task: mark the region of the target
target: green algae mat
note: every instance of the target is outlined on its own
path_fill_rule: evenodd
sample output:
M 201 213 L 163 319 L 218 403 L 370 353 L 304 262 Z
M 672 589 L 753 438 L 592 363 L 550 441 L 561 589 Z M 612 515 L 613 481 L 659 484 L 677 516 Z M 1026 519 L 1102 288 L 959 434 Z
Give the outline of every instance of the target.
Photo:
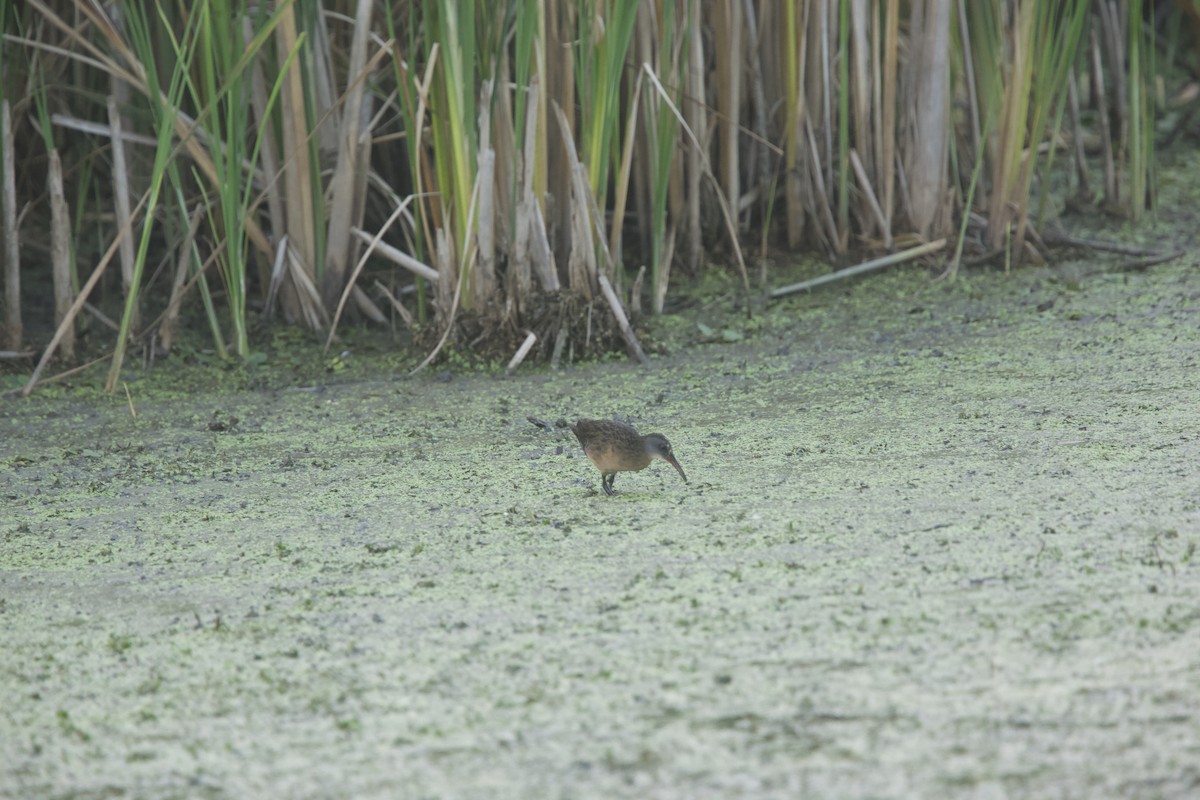
M 362 375 L 253 388 L 154 388 L 159 377 L 130 370 L 129 396 L 49 387 L 28 399 L 0 398 L 0 796 L 15 798 L 611 798 L 1192 797 L 1200 785 L 1200 271 L 1191 256 L 1145 270 L 1119 271 L 1093 261 L 936 283 L 921 269 L 904 269 L 775 304 L 753 320 L 666 318 L 677 345 L 648 371 L 618 362 L 522 374 Z M 690 483 L 665 464 L 621 476 L 611 498 L 561 419 L 616 417 L 669 436 Z

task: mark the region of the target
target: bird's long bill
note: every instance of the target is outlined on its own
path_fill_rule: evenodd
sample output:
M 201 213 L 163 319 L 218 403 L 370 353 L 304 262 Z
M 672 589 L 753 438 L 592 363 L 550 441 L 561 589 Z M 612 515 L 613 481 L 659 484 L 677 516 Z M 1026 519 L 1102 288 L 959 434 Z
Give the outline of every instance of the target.
M 685 483 L 689 482 L 683 469 L 673 455 L 661 456 L 666 461 L 678 471 Z

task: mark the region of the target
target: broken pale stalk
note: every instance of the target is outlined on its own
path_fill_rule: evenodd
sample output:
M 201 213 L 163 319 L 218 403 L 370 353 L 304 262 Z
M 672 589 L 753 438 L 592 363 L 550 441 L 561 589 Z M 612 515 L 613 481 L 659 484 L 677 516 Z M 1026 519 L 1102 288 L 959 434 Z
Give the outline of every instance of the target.
M 419 277 L 435 283 L 440 279 L 439 273 L 429 266 L 387 243 L 379 240 L 377 235 L 370 234 L 358 228 L 352 228 L 352 232 L 361 240 L 369 245 L 366 255 L 375 252 L 402 267 L 409 270 Z
M 532 331 L 527 331 L 525 339 L 507 366 L 506 371 L 509 375 L 521 364 L 539 338 Z
M 816 287 L 831 282 L 851 277 L 894 264 L 914 259 L 920 256 L 940 250 L 946 245 L 947 240 L 944 238 L 916 247 L 805 281 L 773 290 L 769 298 L 774 299 Z

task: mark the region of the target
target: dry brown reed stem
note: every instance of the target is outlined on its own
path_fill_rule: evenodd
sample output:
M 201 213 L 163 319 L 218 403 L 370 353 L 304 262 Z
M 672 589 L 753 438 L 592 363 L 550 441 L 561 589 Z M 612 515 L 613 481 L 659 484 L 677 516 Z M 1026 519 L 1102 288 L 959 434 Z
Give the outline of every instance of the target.
M 307 144 L 316 137 L 324 144 L 341 136 L 357 135 L 359 154 L 356 161 L 357 169 L 352 172 L 353 184 L 351 191 L 353 213 L 351 218 L 360 221 L 367 192 L 366 187 L 372 176 L 369 166 L 370 133 L 384 112 L 380 112 L 371 120 L 346 128 L 348 112 L 343 113 L 343 124 L 338 133 L 328 133 L 333 127 L 325 124 L 328 119 L 337 119 L 337 112 L 353 91 L 359 91 L 385 58 L 394 54 L 395 40 L 381 41 L 379 48 L 349 82 L 346 91 L 335 100 L 324 99 L 324 111 L 303 140 L 303 152 L 307 154 Z M 266 177 L 265 186 L 249 206 L 245 217 L 246 225 L 254 227 L 249 231 L 250 238 L 257 245 L 255 234 L 258 230 L 253 215 L 265 199 L 272 230 L 280 232 L 279 236 L 287 236 L 289 215 L 285 213 L 279 178 L 284 175 L 284 168 L 278 166 L 279 159 L 274 138 L 266 135 L 262 141 L 260 152 L 262 167 L 258 174 Z M 251 100 L 260 124 L 267 124 L 267 91 L 260 64 L 256 61 L 252 67 Z M 373 316 L 377 311 L 363 293 L 356 292 L 354 296 L 357 303 Z M 245 41 L 249 44 L 254 34 L 249 20 L 245 20 Z M 273 250 L 278 263 L 279 246 L 276 240 Z M 272 247 L 262 252 L 272 256 Z M 305 225 L 300 232 L 308 231 L 311 226 Z M 272 280 L 279 280 L 277 273 L 272 275 Z M 276 285 L 272 287 L 277 294 L 280 286 Z M 304 316 L 313 316 L 304 310 Z M 321 76 L 327 71 L 319 69 Z M 363 102 L 358 109 L 362 113 Z M 304 291 L 302 299 L 308 296 Z M 319 88 L 325 89 L 323 82 Z
M 935 232 L 935 226 L 948 222 L 948 215 L 942 214 L 946 181 L 950 123 L 949 72 L 948 63 L 951 51 L 950 30 L 950 0 L 918 0 L 917 7 L 925 7 L 924 22 L 919 32 L 914 32 L 913 55 L 915 106 L 908 146 L 910 156 L 908 174 L 913 227 L 923 237 Z
M 365 194 L 362 189 L 370 159 L 370 134 L 364 127 L 363 114 L 368 44 L 371 30 L 372 0 L 358 0 L 347 70 L 352 79 L 343 96 L 343 111 L 337 136 L 337 161 L 328 189 L 331 197 L 326 242 L 326 258 L 323 296 L 327 306 L 347 284 L 345 280 L 346 265 L 356 252 L 350 228 L 360 222 Z M 391 51 L 386 47 L 379 50 L 380 57 Z
M 743 17 L 740 0 L 718 0 L 710 6 L 713 13 L 713 32 L 718 39 L 714 47 L 716 63 L 718 116 L 718 138 L 720 147 L 719 168 L 720 185 L 726 196 L 735 200 L 741 196 L 739 148 L 739 121 L 742 102 L 742 88 L 746 82 L 743 55 Z
M 20 299 L 20 252 L 15 177 L 16 170 L 13 143 L 10 105 L 6 98 L 0 101 L 0 147 L 3 163 L 3 186 L 0 195 L 0 217 L 3 221 L 4 238 L 5 338 L 6 345 L 16 351 L 21 351 L 23 335 L 22 315 Z
M 514 87 L 501 80 L 496 95 L 494 133 L 489 144 L 496 154 L 495 163 L 496 208 L 495 223 L 499 232 L 496 237 L 498 255 L 500 246 L 507 244 L 510 248 L 515 239 L 516 207 L 520 197 L 520 189 L 517 176 L 519 161 L 516 139 L 515 110 L 513 106 Z M 501 54 L 498 76 L 511 74 L 511 63 L 508 52 L 504 50 Z
M 567 267 L 569 287 L 589 299 L 594 298 L 595 278 L 597 271 L 594 242 L 588 216 L 587 198 L 591 195 L 586 168 L 578 157 L 569 119 L 556 102 L 554 108 L 562 141 L 566 149 L 568 161 L 567 168 L 570 176 L 569 215 L 570 248 Z
M 595 287 L 595 277 L 598 271 L 592 229 L 587 220 L 586 202 L 591 190 L 587 181 L 586 167 L 577 160 L 571 168 L 570 220 L 570 249 L 568 259 L 568 284 L 570 288 L 590 299 L 594 297 Z
M 881 59 L 882 82 L 880 140 L 880 172 L 883 184 L 882 208 L 890 232 L 895 209 L 895 187 L 897 160 L 895 151 L 896 135 L 897 77 L 899 54 L 899 28 L 900 0 L 887 0 L 883 53 Z
M 528 297 L 530 267 L 538 276 L 544 290 L 548 292 L 557 292 L 561 288 L 547 233 L 545 216 L 536 191 L 537 165 L 544 162 L 544 148 L 536 147 L 543 135 L 533 135 L 541 115 L 539 110 L 542 106 L 540 85 L 535 75 L 530 85 L 526 111 L 526 132 L 521 189 L 522 197 L 518 204 L 517 241 L 516 253 L 519 297 Z
M 112 155 L 112 178 L 115 212 L 118 226 L 124 226 L 131 216 L 130 211 L 128 176 L 122 120 L 115 96 L 111 95 L 107 98 L 107 109 L 110 127 L 109 132 Z M 126 296 L 134 289 L 133 284 L 135 254 L 132 236 L 121 239 L 119 252 L 123 291 Z
M 689 98 L 683 103 L 685 114 L 694 136 L 695 144 L 685 151 L 686 175 L 684 245 L 683 260 L 687 270 L 694 272 L 700 263 L 702 239 L 700 196 L 703 151 L 707 138 L 707 116 L 704 101 L 706 97 L 704 69 L 704 55 L 701 25 L 695 24 L 687 27 L 685 34 L 689 53 L 687 63 L 686 82 Z M 701 19 L 700 0 L 689 0 L 689 14 L 695 19 Z M 659 266 L 664 286 L 669 279 L 671 261 L 665 261 Z M 666 294 L 656 292 L 654 300 L 655 313 L 661 313 Z M 719 182 L 716 187 L 720 193 Z
M 109 125 L 82 119 L 62 113 L 56 112 L 50 115 L 50 121 L 53 127 L 72 130 L 91 135 L 107 137 L 111 137 L 112 127 Z M 157 138 L 128 131 L 122 131 L 122 139 L 127 144 L 135 144 L 153 148 L 157 146 Z
M 750 86 L 753 102 L 756 149 L 757 181 L 758 199 L 764 209 L 769 208 L 771 204 L 769 196 L 771 181 L 771 148 L 767 132 L 767 120 L 766 95 L 763 76 L 764 67 L 761 49 L 760 32 L 752 0 L 743 0 L 743 11 L 746 24 L 754 68 Z M 766 258 L 768 226 L 764 224 L 760 258 Z
M 819 286 L 831 282 L 851 277 L 894 264 L 904 262 L 943 249 L 948 239 L 942 238 L 937 240 L 906 250 L 795 284 L 775 289 L 770 294 L 770 299 L 775 299 Z
M 808 32 L 813 36 L 818 60 L 817 68 L 811 76 L 809 88 L 815 95 L 814 105 L 819 108 L 819 116 L 812 125 L 814 132 L 819 131 L 820 156 L 816 168 L 822 172 L 825 183 L 831 192 L 835 185 L 834 170 L 836 162 L 832 137 L 837 129 L 833 106 L 837 93 L 834 84 L 834 65 L 831 60 L 831 53 L 835 50 L 833 43 L 835 35 L 832 20 L 836 11 L 830 2 L 813 3 L 816 21 Z M 839 235 L 835 235 L 832 244 L 837 252 L 843 252 Z M 830 207 L 834 205 L 831 193 Z
M 803 89 L 807 59 L 807 38 L 804 34 L 807 4 L 782 3 L 782 22 L 778 26 L 778 48 L 783 54 L 783 86 L 785 151 L 784 172 L 784 206 L 787 241 L 789 248 L 797 248 L 801 243 L 805 219 L 802 178 L 804 120 L 807 114 Z
M 894 142 L 884 140 L 894 135 L 895 112 L 893 107 L 884 103 L 894 103 L 895 74 L 883 75 L 883 69 L 894 69 L 895 53 L 885 50 L 889 45 L 895 47 L 895 35 L 890 19 L 884 23 L 876 18 L 872 26 L 871 55 L 872 73 L 870 78 L 873 132 L 871 144 L 872 168 L 868 173 L 877 182 L 871 186 L 872 203 L 878 210 L 881 221 L 881 233 L 885 249 L 891 251 L 894 246 L 894 235 L 892 229 L 892 215 L 891 194 L 893 190 L 893 169 L 891 164 Z M 879 41 L 883 36 L 883 46 Z
M 1018 160 L 1022 157 L 1028 108 L 1029 56 L 1025 51 L 1024 44 L 1031 40 L 1028 30 L 1033 20 L 1032 13 L 1024 13 L 1014 22 L 1018 29 L 1012 35 L 1012 51 L 1005 80 L 1006 89 L 1003 93 L 992 164 L 991 192 L 987 212 L 987 242 L 993 246 L 999 246 L 1010 235 L 1012 215 L 1010 200 L 1019 167 Z
M 73 293 L 70 238 L 71 234 L 70 213 L 64 194 L 61 158 L 57 149 L 52 149 L 49 154 L 48 185 L 51 215 L 50 249 L 55 305 L 55 320 L 61 325 L 67 318 L 72 307 Z M 73 324 L 68 324 L 61 341 L 64 357 L 69 361 L 74 360 L 75 331 Z
M 283 144 L 282 159 L 284 192 L 287 199 L 285 206 L 286 229 L 289 234 L 289 254 L 295 252 L 297 256 L 289 261 L 290 274 L 295 279 L 291 287 L 285 282 L 280 289 L 286 317 L 304 317 L 311 329 L 317 329 L 312 323 L 320 315 L 311 306 L 314 296 L 319 303 L 320 293 L 308 291 L 298 273 L 303 273 L 311 284 L 311 273 L 316 263 L 315 243 L 310 233 L 314 218 L 314 199 L 322 189 L 313 183 L 313 171 L 305 132 L 308 128 L 305 107 L 305 96 L 301 59 L 286 60 L 295 47 L 299 36 L 294 4 L 290 4 L 283 14 L 274 32 L 281 67 L 286 65 L 279 97 Z
M 847 39 L 852 58 L 849 73 L 851 87 L 841 87 L 841 91 L 851 90 L 850 105 L 852 118 L 849 123 L 855 139 L 846 156 L 855 159 L 854 150 L 858 151 L 858 158 L 870 162 L 874 160 L 871 138 L 871 111 L 872 87 L 878 85 L 872 80 L 870 57 L 875 52 L 869 39 L 868 28 L 870 21 L 865 0 L 855 0 L 851 3 L 849 16 L 850 30 Z M 877 235 L 886 236 L 886 230 L 881 223 L 881 214 L 875 213 L 878 205 L 873 196 L 874 192 L 871 190 L 861 198 L 857 211 L 863 232 L 872 232 L 872 220 L 878 227 Z M 860 181 L 867 176 L 867 171 L 860 161 L 859 168 L 852 168 Z M 848 225 L 842 236 L 848 237 L 850 233 Z M 848 180 L 845 185 L 847 194 L 851 196 Z M 872 31 L 877 30 L 877 26 L 869 25 Z M 843 58 L 848 56 L 843 53 L 838 57 Z

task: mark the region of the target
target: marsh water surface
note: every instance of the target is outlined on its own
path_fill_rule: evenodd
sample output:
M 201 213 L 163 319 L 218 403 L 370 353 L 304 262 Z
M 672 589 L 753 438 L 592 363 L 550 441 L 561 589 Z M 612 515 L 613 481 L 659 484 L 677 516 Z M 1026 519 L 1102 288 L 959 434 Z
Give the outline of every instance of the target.
M 1195 257 L 1143 271 L 1113 271 L 1089 262 L 939 283 L 910 268 L 786 302 L 749 323 L 730 315 L 728 343 L 679 346 L 648 370 L 616 362 L 504 377 L 482 374 L 361 377 L 270 388 L 151 390 L 157 376 L 131 370 L 130 397 L 56 388 L 0 404 L 0 792 L 5 797 L 413 798 L 1188 797 L 1200 790 L 1200 302 Z M 669 436 L 691 483 L 664 464 L 619 477 L 611 499 L 567 429 L 533 427 L 525 417 L 615 416 Z M 663 322 L 699 340 L 688 316 Z

